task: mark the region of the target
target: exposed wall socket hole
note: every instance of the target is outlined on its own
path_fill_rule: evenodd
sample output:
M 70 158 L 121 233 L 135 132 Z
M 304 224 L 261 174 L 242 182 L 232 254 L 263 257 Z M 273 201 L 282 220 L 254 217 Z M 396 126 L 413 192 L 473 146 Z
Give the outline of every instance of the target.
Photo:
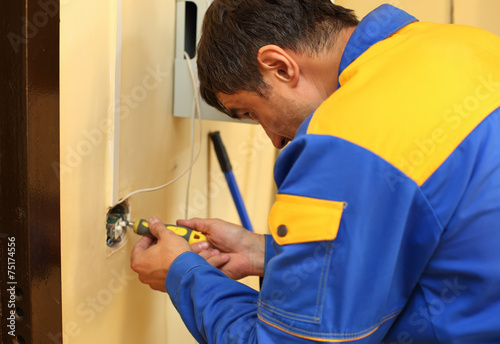
M 126 201 L 117 205 L 108 211 L 107 215 L 106 228 L 106 243 L 108 247 L 113 247 L 118 245 L 124 240 L 126 235 L 129 217 L 129 206 Z

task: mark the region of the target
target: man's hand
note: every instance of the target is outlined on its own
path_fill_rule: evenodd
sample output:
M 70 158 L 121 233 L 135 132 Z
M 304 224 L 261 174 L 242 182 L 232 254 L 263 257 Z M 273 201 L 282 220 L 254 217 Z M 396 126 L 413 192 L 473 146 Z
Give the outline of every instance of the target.
M 139 280 L 143 283 L 150 285 L 151 288 L 156 290 L 165 291 L 165 280 L 169 269 L 174 260 L 181 254 L 188 251 L 191 251 L 191 247 L 187 241 L 170 230 L 166 229 L 164 223 L 156 217 L 152 217 L 149 221 L 150 232 L 157 238 L 157 240 L 144 235 L 136 244 L 133 249 L 131 259 L 131 268 L 139 274 Z
M 218 268 L 225 274 L 232 279 L 237 280 L 247 276 L 263 276 L 265 255 L 265 240 L 264 235 L 256 234 L 246 230 L 243 227 L 217 219 L 203 219 L 196 218 L 188 220 L 178 220 L 177 224 L 194 229 L 206 235 L 210 244 L 203 242 L 196 243 L 191 246 L 194 252 L 198 253 L 204 258 L 213 266 Z

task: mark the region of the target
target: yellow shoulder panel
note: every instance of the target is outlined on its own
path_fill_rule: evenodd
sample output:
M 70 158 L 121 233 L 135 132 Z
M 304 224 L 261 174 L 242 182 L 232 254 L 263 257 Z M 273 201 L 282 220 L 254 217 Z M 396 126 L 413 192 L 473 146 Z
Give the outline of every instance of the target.
M 275 203 L 272 208 L 268 219 L 270 230 L 275 241 L 280 245 L 332 240 L 336 238 L 338 231 L 344 207 L 344 202 L 333 201 L 285 194 L 277 194 Z
M 339 79 L 342 86 L 317 109 L 310 122 L 307 133 L 333 135 L 368 149 L 404 172 L 419 185 L 422 185 L 478 124 L 500 105 L 500 38 L 483 30 L 464 26 L 426 23 L 412 23 L 389 38 L 374 45 L 344 70 Z

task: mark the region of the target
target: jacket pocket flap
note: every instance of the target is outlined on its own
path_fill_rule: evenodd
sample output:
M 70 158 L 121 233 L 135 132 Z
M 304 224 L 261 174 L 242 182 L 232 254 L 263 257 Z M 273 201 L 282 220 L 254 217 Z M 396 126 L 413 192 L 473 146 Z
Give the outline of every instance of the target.
M 277 194 L 275 202 L 271 210 L 268 220 L 271 232 L 275 241 L 280 245 L 321 241 L 332 240 L 336 238 L 340 223 L 344 206 L 343 202 L 334 201 L 284 194 Z

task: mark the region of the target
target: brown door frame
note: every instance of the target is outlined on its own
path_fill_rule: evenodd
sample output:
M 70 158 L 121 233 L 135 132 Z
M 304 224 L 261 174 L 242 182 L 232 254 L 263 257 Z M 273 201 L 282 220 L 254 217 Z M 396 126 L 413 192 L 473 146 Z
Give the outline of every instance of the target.
M 5 344 L 16 343 L 62 343 L 61 268 L 60 245 L 60 181 L 51 164 L 59 160 L 59 0 L 37 0 L 15 1 L 2 1 L 0 51 L 0 241 L 0 262 L 1 316 L 0 342 Z

